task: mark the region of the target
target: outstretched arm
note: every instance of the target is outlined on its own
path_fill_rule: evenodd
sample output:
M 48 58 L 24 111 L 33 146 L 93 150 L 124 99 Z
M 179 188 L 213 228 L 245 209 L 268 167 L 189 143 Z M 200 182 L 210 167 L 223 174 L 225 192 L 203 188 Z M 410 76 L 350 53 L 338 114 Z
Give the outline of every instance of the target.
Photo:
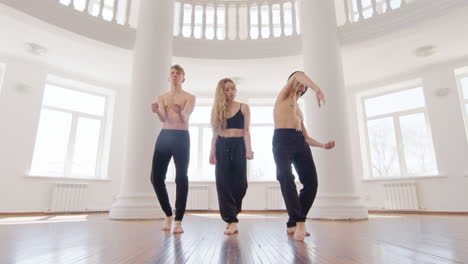
M 335 141 L 333 140 L 326 143 L 322 143 L 314 139 L 309 136 L 306 128 L 304 124 L 304 122 L 302 122 L 301 125 L 301 129 L 302 129 L 305 140 L 309 146 L 314 147 L 318 147 L 326 149 L 331 149 L 335 147 Z

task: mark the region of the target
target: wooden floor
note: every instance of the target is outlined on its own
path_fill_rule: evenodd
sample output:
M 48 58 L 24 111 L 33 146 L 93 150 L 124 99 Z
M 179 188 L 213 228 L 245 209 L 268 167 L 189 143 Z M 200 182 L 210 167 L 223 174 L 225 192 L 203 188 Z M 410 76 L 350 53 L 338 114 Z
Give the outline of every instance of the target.
M 240 217 L 240 233 L 231 237 L 223 234 L 224 226 L 217 214 L 202 214 L 190 213 L 184 218 L 185 233 L 181 235 L 160 232 L 161 221 L 110 221 L 105 214 L 88 215 L 30 216 L 0 217 L 0 263 L 29 263 L 33 264 L 50 263 L 58 264 L 81 263 L 113 264 L 118 263 L 287 263 L 385 263 L 394 264 L 417 263 L 468 263 L 468 216 L 388 215 L 370 215 L 369 221 L 308 221 L 307 226 L 313 235 L 302 242 L 296 242 L 285 233 L 286 214 L 245 214 Z

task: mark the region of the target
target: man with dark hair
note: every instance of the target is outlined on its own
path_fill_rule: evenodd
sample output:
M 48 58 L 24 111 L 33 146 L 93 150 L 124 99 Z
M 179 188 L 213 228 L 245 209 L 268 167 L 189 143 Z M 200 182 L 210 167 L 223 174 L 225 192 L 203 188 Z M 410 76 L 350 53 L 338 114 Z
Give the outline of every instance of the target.
M 186 206 L 188 191 L 188 177 L 187 172 L 189 164 L 190 152 L 189 118 L 194 108 L 196 97 L 182 89 L 182 84 L 185 80 L 185 73 L 182 67 L 178 65 L 171 66 L 169 79 L 171 84 L 171 90 L 157 98 L 157 102 L 152 104 L 152 110 L 163 124 L 163 128 L 158 137 L 155 148 L 153 159 L 151 177 L 151 181 L 162 209 L 166 215 L 165 225 L 160 229 L 164 231 L 170 231 L 172 223 L 172 210 L 169 200 L 165 182 L 168 165 L 173 156 L 176 169 L 176 178 L 175 176 L 176 188 L 175 219 L 173 234 L 183 233 L 182 224 L 182 219 L 184 215 Z
M 335 146 L 334 140 L 324 144 L 315 140 L 308 135 L 303 119 L 303 115 L 298 105 L 298 99 L 303 96 L 309 87 L 315 91 L 317 101 L 320 107 L 322 102 L 325 102 L 324 95 L 319 87 L 303 72 L 297 71 L 290 75 L 287 83 L 280 92 L 276 100 L 274 108 L 274 117 L 275 129 L 273 139 L 273 153 L 277 169 L 277 179 L 280 184 L 283 197 L 285 202 L 289 217 L 287 224 L 287 234 L 294 234 L 294 240 L 304 240 L 305 236 L 310 235 L 306 230 L 305 221 L 308 213 L 314 201 L 317 191 L 318 183 L 315 165 L 311 153 L 310 146 L 330 149 Z M 303 186 L 298 195 L 291 165 L 294 165 Z

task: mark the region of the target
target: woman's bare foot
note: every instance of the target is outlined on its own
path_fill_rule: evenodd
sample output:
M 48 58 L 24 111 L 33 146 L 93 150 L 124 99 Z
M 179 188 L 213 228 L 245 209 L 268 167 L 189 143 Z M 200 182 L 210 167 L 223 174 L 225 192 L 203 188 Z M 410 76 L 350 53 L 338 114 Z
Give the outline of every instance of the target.
M 172 233 L 175 234 L 179 234 L 184 233 L 184 231 L 182 227 L 182 222 L 180 221 L 175 221 L 174 224 L 174 228 Z
M 170 217 L 166 217 L 165 221 L 162 227 L 161 228 L 162 231 L 169 231 L 171 230 L 172 220 L 173 222 L 172 216 L 168 216 Z
M 228 226 L 230 227 L 223 233 L 227 235 L 231 235 L 237 233 L 238 233 L 237 223 L 232 223 Z
M 296 229 L 295 225 L 294 227 L 287 228 L 287 234 L 291 235 L 295 233 Z M 310 236 L 310 234 L 306 229 L 305 234 L 305 236 Z
M 296 225 L 296 229 L 293 236 L 295 240 L 299 241 L 303 241 L 306 235 L 305 222 L 297 222 Z

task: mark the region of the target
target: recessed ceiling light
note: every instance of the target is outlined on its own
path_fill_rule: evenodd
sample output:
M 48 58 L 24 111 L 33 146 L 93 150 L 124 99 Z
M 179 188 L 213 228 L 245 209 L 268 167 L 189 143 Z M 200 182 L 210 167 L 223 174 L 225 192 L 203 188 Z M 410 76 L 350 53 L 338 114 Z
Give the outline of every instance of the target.
M 26 51 L 34 55 L 41 56 L 46 54 L 47 53 L 47 49 L 44 47 L 36 43 L 30 42 L 27 43 L 26 42 L 24 47 Z
M 418 57 L 427 57 L 431 56 L 436 53 L 435 48 L 435 46 L 429 45 L 425 45 L 427 46 L 422 46 L 414 50 L 414 54 Z

